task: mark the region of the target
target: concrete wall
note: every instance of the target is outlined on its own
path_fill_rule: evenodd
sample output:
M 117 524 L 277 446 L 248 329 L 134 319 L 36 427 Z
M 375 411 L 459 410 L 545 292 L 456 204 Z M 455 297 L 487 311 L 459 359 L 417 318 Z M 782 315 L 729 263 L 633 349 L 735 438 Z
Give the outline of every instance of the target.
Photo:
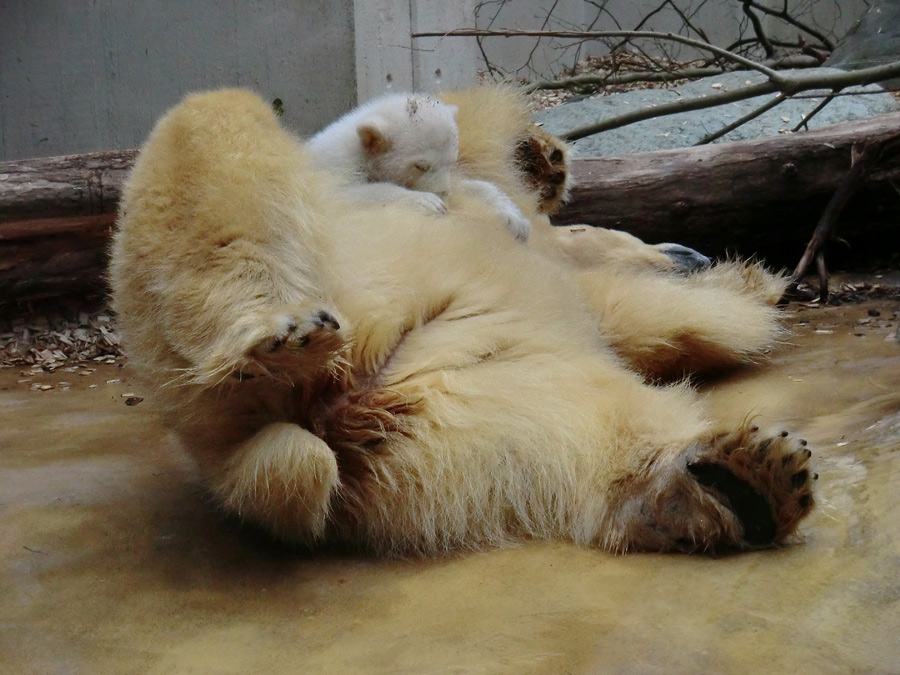
M 475 3 L 471 24 L 483 29 L 570 30 L 635 30 L 646 16 L 652 15 L 640 29 L 662 32 L 682 32 L 683 18 L 670 6 L 662 6 L 661 0 L 545 0 L 538 2 L 524 2 L 517 0 L 483 0 Z M 606 45 L 597 41 L 585 43 L 579 49 L 577 41 L 553 39 L 486 37 L 482 44 L 489 61 L 511 75 L 531 80 L 558 75 L 571 68 L 575 57 L 607 53 Z M 739 36 L 740 27 L 748 22 L 739 3 L 733 0 L 676 0 L 676 5 L 694 24 L 705 31 L 710 41 L 721 46 L 727 46 Z M 817 26 L 842 36 L 868 8 L 873 0 L 799 0 L 788 3 L 797 15 Z M 762 16 L 768 35 L 794 41 L 798 31 L 775 18 Z M 690 47 L 666 46 L 678 58 L 692 58 L 697 55 Z M 782 8 L 783 0 L 761 0 L 763 4 L 778 9 Z M 647 42 L 641 42 L 650 53 L 658 52 Z M 752 36 L 752 30 L 746 28 L 745 35 Z M 548 11 L 551 7 L 553 16 L 548 20 Z
M 189 91 L 226 86 L 249 86 L 270 99 L 282 98 L 287 124 L 303 133 L 313 132 L 356 103 L 352 0 L 0 0 L 0 160 L 127 148 L 140 146 L 157 118 Z
M 580 43 L 572 40 L 524 37 L 485 37 L 479 46 L 476 38 L 460 37 L 409 38 L 410 33 L 451 31 L 456 28 L 551 30 L 626 30 L 638 28 L 645 16 L 653 15 L 641 28 L 662 32 L 681 31 L 684 19 L 670 6 L 661 7 L 661 0 L 443 0 L 356 0 L 357 29 L 356 40 L 360 101 L 385 92 L 414 88 L 429 91 L 473 84 L 487 67 L 485 59 L 499 70 L 495 75 L 532 80 L 552 77 L 566 72 L 579 57 L 606 53 L 607 47 L 599 41 Z M 716 44 L 726 46 L 738 38 L 742 25 L 747 36 L 753 35 L 739 3 L 729 0 L 677 0 L 678 8 Z M 791 3 L 792 11 L 825 32 L 843 36 L 873 0 L 800 0 Z M 797 31 L 774 17 L 762 16 L 763 23 L 771 37 L 795 40 Z M 666 52 L 679 59 L 695 58 L 699 54 L 690 48 L 666 43 Z M 779 10 L 784 0 L 760 0 Z M 642 45 L 651 53 L 659 51 L 645 41 Z
M 389 91 L 419 90 L 436 91 L 475 84 L 486 64 L 476 38 L 411 38 L 412 33 L 468 27 L 542 29 L 615 29 L 614 15 L 622 28 L 634 28 L 642 16 L 661 4 L 656 0 L 437 0 L 0 0 L 0 160 L 138 147 L 156 119 L 188 91 L 225 86 L 249 86 L 270 99 L 283 99 L 286 123 L 303 135 L 317 130 L 359 102 Z M 484 54 L 506 74 L 532 79 L 565 72 L 576 55 L 603 52 L 601 43 L 584 44 L 579 51 L 568 41 L 492 37 L 483 40 Z M 696 15 L 714 41 L 726 42 L 735 34 L 741 8 L 731 0 L 678 0 L 679 7 L 703 7 Z M 817 21 L 842 34 L 864 10 L 870 0 L 816 0 Z M 646 28 L 675 30 L 681 21 L 669 8 L 655 15 Z M 598 5 L 609 11 L 595 22 Z M 783 0 L 763 0 L 779 7 Z M 553 21 L 546 19 L 553 6 Z

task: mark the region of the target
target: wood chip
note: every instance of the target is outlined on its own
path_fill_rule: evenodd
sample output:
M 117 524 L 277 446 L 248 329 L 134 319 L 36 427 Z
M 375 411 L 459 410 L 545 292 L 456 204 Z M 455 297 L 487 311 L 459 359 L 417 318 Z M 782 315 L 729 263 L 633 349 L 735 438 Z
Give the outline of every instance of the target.
M 62 368 L 70 373 L 79 364 L 94 362 L 119 363 L 124 361 L 120 349 L 120 339 L 113 315 L 107 310 L 91 313 L 80 308 L 62 305 L 42 307 L 41 312 L 16 317 L 6 321 L 0 320 L 0 368 L 30 365 L 37 367 L 40 372 L 49 372 Z

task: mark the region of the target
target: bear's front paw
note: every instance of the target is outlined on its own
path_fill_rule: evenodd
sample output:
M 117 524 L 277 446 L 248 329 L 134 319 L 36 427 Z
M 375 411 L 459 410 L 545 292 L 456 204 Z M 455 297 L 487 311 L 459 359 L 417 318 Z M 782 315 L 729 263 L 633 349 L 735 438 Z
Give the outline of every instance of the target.
M 763 436 L 755 426 L 745 426 L 737 432 L 713 437 L 708 446 L 687 461 L 687 469 L 699 484 L 723 503 L 739 519 L 742 529 L 742 546 L 756 547 L 780 543 L 796 530 L 798 524 L 813 508 L 812 482 L 818 477 L 808 469 L 808 461 L 812 454 L 805 441 L 791 436 L 786 432 L 773 436 Z
M 271 325 L 271 334 L 261 340 L 254 348 L 255 354 L 270 354 L 283 349 L 294 350 L 306 348 L 313 340 L 322 339 L 340 330 L 340 324 L 331 313 L 322 309 L 315 309 L 300 313 L 293 313 L 289 311 L 278 312 L 270 317 Z
M 273 310 L 263 319 L 265 329 L 264 334 L 249 351 L 249 363 L 239 371 L 239 377 L 261 374 L 268 374 L 294 366 L 299 366 L 307 370 L 317 365 L 329 366 L 345 343 L 340 323 L 331 311 L 320 308 L 306 309 L 287 306 Z

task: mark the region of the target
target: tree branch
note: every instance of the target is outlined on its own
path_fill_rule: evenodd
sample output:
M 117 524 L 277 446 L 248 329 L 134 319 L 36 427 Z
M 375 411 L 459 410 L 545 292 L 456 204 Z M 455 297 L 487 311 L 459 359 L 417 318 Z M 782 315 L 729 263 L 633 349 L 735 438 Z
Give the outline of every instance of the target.
M 679 101 L 635 111 L 572 130 L 562 135 L 565 140 L 575 140 L 644 120 L 658 117 L 707 108 L 777 92 L 785 96 L 792 96 L 800 92 L 818 89 L 841 89 L 852 86 L 870 84 L 900 76 L 900 61 L 889 64 L 856 71 L 788 78 L 781 77 L 779 82 L 768 81 L 727 92 L 723 92 L 702 98 Z
M 834 90 L 831 94 L 819 103 L 809 114 L 804 116 L 800 123 L 797 124 L 792 130 L 793 134 L 797 132 L 802 128 L 808 129 L 808 122 L 817 114 L 836 98 L 839 94 L 841 90 Z
M 539 90 L 563 89 L 591 85 L 618 85 L 639 82 L 666 82 L 684 79 L 692 79 L 718 75 L 725 72 L 722 68 L 714 67 L 706 68 L 688 68 L 672 71 L 646 71 L 619 73 L 611 70 L 595 72 L 589 75 L 582 75 L 558 80 L 537 82 L 525 87 L 524 92 L 529 93 Z
M 824 243 L 833 236 L 837 220 L 846 205 L 860 184 L 864 182 L 875 166 L 886 153 L 897 151 L 900 146 L 900 133 L 895 133 L 892 137 L 875 142 L 865 143 L 860 150 L 856 145 L 851 150 L 852 162 L 850 170 L 840 187 L 832 197 L 825 209 L 801 258 L 790 279 L 793 288 L 806 272 L 813 259 L 816 260 L 820 284 L 820 301 L 825 302 L 828 297 L 828 276 L 824 258 Z
M 780 82 L 783 78 L 777 71 L 757 62 L 703 41 L 675 34 L 652 31 L 567 31 L 501 30 L 458 29 L 444 32 L 430 32 L 412 33 L 411 38 L 432 37 L 486 37 L 490 36 L 511 37 L 550 37 L 570 39 L 599 39 L 620 37 L 646 39 L 666 40 L 692 46 L 702 51 L 706 51 L 765 74 L 772 82 Z
M 823 47 L 829 51 L 834 50 L 834 45 L 824 34 L 801 22 L 789 14 L 787 10 L 787 3 L 785 2 L 781 11 L 779 11 L 760 4 L 754 0 L 739 0 L 743 5 L 780 19 L 806 33 L 816 39 L 819 40 Z
M 707 135 L 695 144 L 698 146 L 710 143 L 726 135 L 746 123 L 756 118 L 785 101 L 788 97 L 783 94 L 780 94 L 769 101 L 742 117 L 727 125 L 718 131 Z
M 539 90 L 549 90 L 571 88 L 592 85 L 619 85 L 640 82 L 669 82 L 684 79 L 695 79 L 720 75 L 734 70 L 715 66 L 709 66 L 668 70 L 658 70 L 636 71 L 622 73 L 612 70 L 599 71 L 589 74 L 553 80 L 535 82 L 525 87 L 524 92 L 529 93 Z M 794 55 L 763 62 L 770 67 L 784 69 L 794 69 L 812 67 L 816 65 L 816 60 L 811 57 L 798 56 Z
M 769 39 L 764 30 L 761 22 L 759 18 L 753 10 L 751 0 L 742 0 L 742 6 L 743 12 L 748 18 L 753 26 L 754 32 L 759 42 L 762 46 L 768 58 L 774 57 L 774 49 Z

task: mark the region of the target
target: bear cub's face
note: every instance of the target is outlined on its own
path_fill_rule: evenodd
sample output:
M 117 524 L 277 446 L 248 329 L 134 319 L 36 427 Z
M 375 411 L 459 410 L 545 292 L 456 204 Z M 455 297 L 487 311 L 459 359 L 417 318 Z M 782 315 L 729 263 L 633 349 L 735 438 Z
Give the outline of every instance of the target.
M 414 190 L 444 195 L 449 191 L 451 173 L 457 162 L 459 142 L 456 120 L 456 106 L 448 105 L 429 97 L 417 97 L 409 96 L 402 110 L 390 109 L 381 111 L 378 117 L 361 122 L 356 128 L 366 160 L 367 179 L 371 182 L 388 182 Z

